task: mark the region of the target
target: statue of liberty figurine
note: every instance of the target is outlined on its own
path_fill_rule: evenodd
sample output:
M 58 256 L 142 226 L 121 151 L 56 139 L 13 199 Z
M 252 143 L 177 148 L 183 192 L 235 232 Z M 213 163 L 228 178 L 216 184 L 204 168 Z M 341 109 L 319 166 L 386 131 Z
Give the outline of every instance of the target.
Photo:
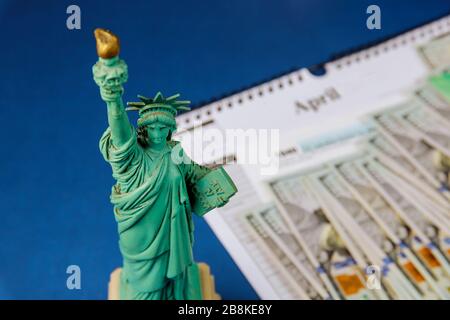
M 119 299 L 174 299 L 178 300 L 191 299 L 203 299 L 201 279 L 198 264 L 194 261 L 192 252 L 194 227 L 192 217 L 193 213 L 201 216 L 215 207 L 224 206 L 237 190 L 231 179 L 222 167 L 213 170 L 195 163 L 184 154 L 179 142 L 172 140 L 172 135 L 176 129 L 175 117 L 180 110 L 188 110 L 189 101 L 178 100 L 179 94 L 165 98 L 159 91 L 153 98 L 138 96 L 141 101 L 128 103 L 129 109 L 139 111 L 139 117 L 136 129 L 131 125 L 122 101 L 123 85 L 128 79 L 127 66 L 123 60 L 119 59 L 120 41 L 112 32 L 102 29 L 96 29 L 94 33 L 96 38 L 99 60 L 93 67 L 94 80 L 99 87 L 102 99 L 106 102 L 109 125 L 100 140 L 100 150 L 105 160 L 111 165 L 113 176 L 116 182 L 112 189 L 110 198 L 114 208 L 114 215 L 118 225 L 120 251 L 123 257 L 123 267 L 120 274 Z

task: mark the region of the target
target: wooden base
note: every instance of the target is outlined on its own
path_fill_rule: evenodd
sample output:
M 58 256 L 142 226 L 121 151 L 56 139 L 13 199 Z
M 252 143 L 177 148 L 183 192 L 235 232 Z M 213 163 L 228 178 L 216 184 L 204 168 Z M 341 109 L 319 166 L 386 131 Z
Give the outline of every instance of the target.
M 206 300 L 221 300 L 220 296 L 215 290 L 215 284 L 214 277 L 210 271 L 210 267 L 205 263 L 198 263 L 200 274 L 200 278 L 201 282 L 203 299 Z M 120 300 L 119 292 L 121 268 L 117 268 L 111 273 L 110 277 L 110 281 L 108 287 L 108 300 Z
M 110 278 L 110 280 L 108 286 L 108 300 L 120 300 L 119 290 L 120 284 L 120 280 L 121 268 L 117 268 L 111 273 Z
M 210 267 L 205 263 L 198 263 L 198 265 L 200 273 L 200 277 L 202 289 L 203 300 L 221 300 L 221 296 L 215 291 L 215 284 L 214 277 L 211 273 L 210 271 Z

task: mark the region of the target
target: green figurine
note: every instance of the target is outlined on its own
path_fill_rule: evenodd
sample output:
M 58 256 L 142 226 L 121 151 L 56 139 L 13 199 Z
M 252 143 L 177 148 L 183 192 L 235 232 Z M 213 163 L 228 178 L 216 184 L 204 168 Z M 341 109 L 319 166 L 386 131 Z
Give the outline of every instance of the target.
M 108 30 L 96 29 L 94 33 L 97 45 L 98 61 L 93 67 L 94 80 L 99 87 L 102 99 L 106 102 L 109 126 L 100 140 L 100 150 L 105 160 L 110 163 L 116 183 L 113 187 L 110 198 L 113 205 L 115 218 L 118 224 L 119 245 L 123 258 L 123 267 L 120 277 L 119 299 L 202 299 L 202 291 L 198 265 L 193 258 L 193 227 L 192 213 L 202 216 L 213 208 L 225 205 L 237 190 L 231 179 L 222 167 L 213 170 L 195 163 L 186 156 L 178 141 L 171 140 L 176 128 L 175 116 L 179 110 L 188 110 L 189 101 L 179 101 L 179 94 L 165 98 L 159 91 L 154 98 L 139 97 L 140 101 L 128 103 L 129 109 L 139 111 L 139 118 L 136 129 L 131 125 L 122 101 L 123 85 L 128 79 L 127 66 L 118 56 L 120 50 L 119 39 Z

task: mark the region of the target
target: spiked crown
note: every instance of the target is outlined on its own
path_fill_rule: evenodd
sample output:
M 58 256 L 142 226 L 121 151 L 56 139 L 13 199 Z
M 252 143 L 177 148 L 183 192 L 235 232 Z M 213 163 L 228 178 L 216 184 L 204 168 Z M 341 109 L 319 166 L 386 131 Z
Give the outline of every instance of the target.
M 155 117 L 162 117 L 166 118 L 175 124 L 175 117 L 180 110 L 191 110 L 188 106 L 190 103 L 190 101 L 177 100 L 180 94 L 176 94 L 171 96 L 167 98 L 164 98 L 161 92 L 158 92 L 154 98 L 149 98 L 139 95 L 138 94 L 138 98 L 142 101 L 136 102 L 127 102 L 128 108 L 125 110 L 134 110 L 139 112 L 138 126 L 143 126 L 150 123 L 154 121 Z

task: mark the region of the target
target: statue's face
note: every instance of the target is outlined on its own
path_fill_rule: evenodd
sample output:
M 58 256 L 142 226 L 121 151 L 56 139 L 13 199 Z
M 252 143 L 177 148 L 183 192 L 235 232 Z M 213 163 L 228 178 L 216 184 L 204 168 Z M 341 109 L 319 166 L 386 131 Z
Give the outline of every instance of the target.
M 166 140 L 169 134 L 170 129 L 167 125 L 157 122 L 147 125 L 147 129 L 149 141 L 151 146 L 157 146 L 166 143 Z

